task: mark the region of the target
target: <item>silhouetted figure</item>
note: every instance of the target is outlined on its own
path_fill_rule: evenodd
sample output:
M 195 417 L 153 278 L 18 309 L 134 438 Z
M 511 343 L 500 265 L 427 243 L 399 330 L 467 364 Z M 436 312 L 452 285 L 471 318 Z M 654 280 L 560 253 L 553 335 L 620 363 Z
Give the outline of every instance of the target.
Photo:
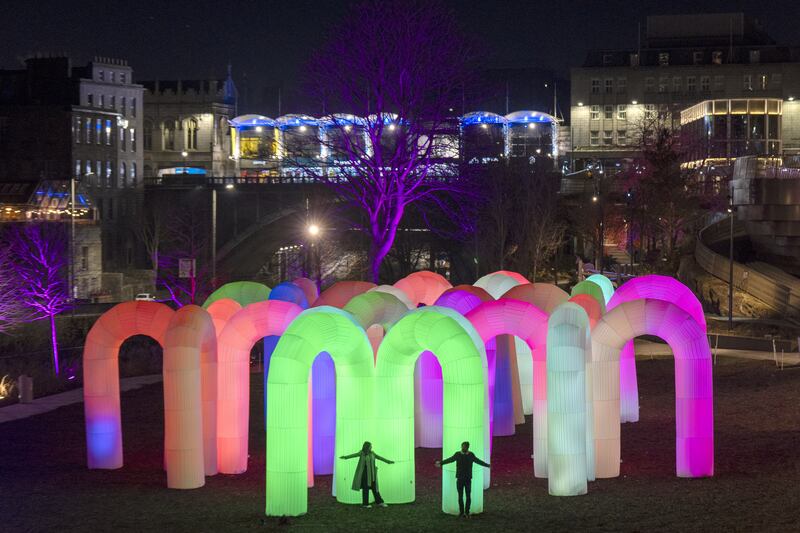
M 488 468 L 490 465 L 477 458 L 469 449 L 469 442 L 464 441 L 461 446 L 461 450 L 457 452 L 449 458 L 442 461 L 435 461 L 437 467 L 454 462 L 456 462 L 456 475 L 459 504 L 460 516 L 470 517 L 471 493 L 472 469 L 473 462 Z M 464 492 L 466 492 L 466 508 L 464 504 Z
M 342 456 L 339 458 L 344 459 L 359 458 L 352 484 L 352 490 L 358 491 L 362 490 L 362 506 L 366 508 L 370 508 L 369 499 L 369 491 L 372 490 L 375 500 L 376 505 L 387 508 L 387 504 L 382 499 L 378 489 L 376 459 L 384 462 L 391 465 L 395 462 L 386 459 L 373 452 L 371 443 L 367 441 L 362 445 L 362 450 L 353 454 Z

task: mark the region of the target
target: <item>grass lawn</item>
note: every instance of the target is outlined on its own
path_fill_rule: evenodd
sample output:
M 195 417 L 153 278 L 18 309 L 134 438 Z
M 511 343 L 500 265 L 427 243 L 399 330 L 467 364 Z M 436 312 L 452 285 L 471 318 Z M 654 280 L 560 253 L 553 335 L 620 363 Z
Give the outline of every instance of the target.
M 432 467 L 439 450 L 417 450 L 417 502 L 369 510 L 339 504 L 330 496 L 331 476 L 318 477 L 309 494 L 309 513 L 280 527 L 276 519 L 264 519 L 264 450 L 261 375 L 252 376 L 251 455 L 248 473 L 237 476 L 218 475 L 207 479 L 206 487 L 189 491 L 168 490 L 162 465 L 163 425 L 161 385 L 154 385 L 122 395 L 125 466 L 118 471 L 89 471 L 86 467 L 82 403 L 24 420 L 0 424 L 0 531 L 238 531 L 242 530 L 351 531 L 446 531 L 458 528 L 479 531 L 800 531 L 800 369 L 777 370 L 769 363 L 720 358 L 715 368 L 716 477 L 705 479 L 679 479 L 675 477 L 673 364 L 670 358 L 640 361 L 641 422 L 623 425 L 621 477 L 591 482 L 587 496 L 564 498 L 548 497 L 546 480 L 532 477 L 530 416 L 515 436 L 495 439 L 492 487 L 485 495 L 486 512 L 467 521 L 441 513 L 440 471 Z

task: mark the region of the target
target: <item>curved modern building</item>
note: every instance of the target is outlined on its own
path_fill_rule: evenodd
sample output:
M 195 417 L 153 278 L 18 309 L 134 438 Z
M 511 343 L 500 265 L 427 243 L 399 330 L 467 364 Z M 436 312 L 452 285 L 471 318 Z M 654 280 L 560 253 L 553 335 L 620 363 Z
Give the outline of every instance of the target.
M 391 133 L 404 126 L 395 115 L 386 114 L 382 117 L 372 116 L 365 118 L 347 114 L 335 114 L 317 118 L 306 115 L 290 114 L 274 119 L 262 115 L 250 114 L 237 117 L 229 121 L 232 141 L 232 157 L 236 163 L 238 176 L 262 178 L 283 176 L 300 177 L 304 169 L 311 167 L 325 168 L 345 164 L 350 160 L 349 153 L 370 153 L 379 148 L 388 158 L 395 149 Z M 485 164 L 505 158 L 525 158 L 532 161 L 542 157 L 554 160 L 558 157 L 558 120 L 550 114 L 532 110 L 520 110 L 504 116 L 484 111 L 471 112 L 454 119 L 453 134 L 445 134 L 433 142 L 436 158 L 446 161 L 474 164 Z M 382 122 L 381 147 L 373 146 L 368 132 L 368 124 Z

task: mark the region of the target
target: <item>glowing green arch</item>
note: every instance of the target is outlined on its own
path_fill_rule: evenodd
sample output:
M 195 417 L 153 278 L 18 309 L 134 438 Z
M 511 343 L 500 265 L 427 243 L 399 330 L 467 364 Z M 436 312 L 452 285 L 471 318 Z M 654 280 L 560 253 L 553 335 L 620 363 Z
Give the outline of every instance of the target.
M 272 516 L 297 516 L 307 512 L 307 469 L 309 376 L 314 358 L 321 352 L 328 352 L 333 359 L 336 369 L 336 456 L 358 450 L 364 441 L 371 439 L 373 423 L 373 392 L 374 378 L 373 353 L 365 332 L 348 313 L 332 307 L 323 306 L 304 311 L 290 324 L 276 346 L 271 359 L 267 385 L 266 514 Z M 358 503 L 361 495 L 350 488 L 353 466 L 338 460 L 335 477 L 337 500 L 344 503 Z
M 601 274 L 594 274 L 585 279 L 588 281 L 596 284 L 600 287 L 602 291 L 604 296 L 605 304 L 607 305 L 613 295 L 615 290 L 612 282 L 605 276 Z
M 410 310 L 403 302 L 394 295 L 382 292 L 373 291 L 363 293 L 351 299 L 342 309 L 352 314 L 355 320 L 365 329 L 376 324 L 380 325 L 386 331 L 406 314 Z
M 473 452 L 480 458 L 488 460 L 485 454 L 488 450 L 487 367 L 484 345 L 474 328 L 462 315 L 450 309 L 432 306 L 418 309 L 407 314 L 391 328 L 378 349 L 375 384 L 376 421 L 374 442 L 376 449 L 397 463 L 381 470 L 380 483 L 383 496 L 389 503 L 405 503 L 414 501 L 415 485 L 414 450 L 414 370 L 417 359 L 422 352 L 428 350 L 435 354 L 442 366 L 443 394 L 443 456 L 449 456 L 460 448 L 460 442 L 469 441 Z M 458 514 L 455 463 L 442 468 L 442 511 L 449 514 Z M 483 511 L 483 468 L 475 467 L 473 471 L 472 512 L 479 513 Z
M 223 298 L 228 298 L 232 299 L 244 307 L 250 304 L 268 300 L 271 289 L 265 285 L 256 282 L 244 281 L 226 283 L 216 290 L 207 298 L 202 307 L 206 309 L 214 302 Z
M 591 296 L 599 302 L 602 310 L 602 314 L 605 314 L 606 306 L 606 301 L 603 289 L 599 284 L 588 280 L 586 280 L 574 285 L 569 296 L 575 296 L 579 294 L 586 294 Z

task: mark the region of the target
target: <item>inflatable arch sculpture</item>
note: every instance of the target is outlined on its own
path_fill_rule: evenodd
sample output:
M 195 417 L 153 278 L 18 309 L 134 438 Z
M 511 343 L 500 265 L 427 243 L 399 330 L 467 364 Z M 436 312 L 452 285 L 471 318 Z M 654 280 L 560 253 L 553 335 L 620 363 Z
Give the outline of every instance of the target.
M 307 512 L 307 463 L 305 449 L 308 438 L 308 403 L 309 377 L 314 359 L 322 352 L 328 352 L 336 365 L 336 450 L 358 450 L 363 442 L 371 438 L 374 431 L 374 367 L 372 351 L 365 333 L 348 313 L 331 307 L 319 307 L 305 311 L 295 319 L 282 335 L 273 355 L 268 381 L 268 402 L 266 458 L 266 514 L 272 516 L 297 516 Z M 345 503 L 358 503 L 361 495 L 350 489 L 352 466 L 341 463 L 335 469 L 338 501 Z
M 475 328 L 483 342 L 488 344 L 491 339 L 499 335 L 517 336 L 529 347 L 532 353 L 544 355 L 547 335 L 547 315 L 531 304 L 516 300 L 507 299 L 482 303 L 465 316 Z M 534 413 L 533 425 L 534 429 L 533 442 L 534 470 L 537 476 L 542 477 L 546 476 L 547 450 L 546 418 L 542 420 L 536 417 L 541 413 Z M 489 399 L 493 390 L 491 377 L 492 375 L 491 363 L 489 359 Z M 494 424 L 499 423 L 495 417 Z
M 531 356 L 523 342 L 518 343 L 511 336 L 501 335 L 486 346 L 488 361 L 499 360 L 499 365 L 489 365 L 499 370 L 493 381 L 496 387 L 495 400 L 512 406 L 511 410 L 502 409 L 495 413 L 499 423 L 495 427 L 496 435 L 513 435 L 515 430 L 514 425 L 525 423 L 520 383 L 517 345 L 526 358 Z M 479 278 L 474 285 L 484 289 L 491 295 L 493 299 L 498 299 L 514 286 L 529 282 L 519 274 L 507 271 L 498 271 Z
M 603 478 L 619 476 L 620 465 L 620 352 L 628 341 L 638 336 L 647 334 L 661 337 L 672 348 L 675 362 L 676 434 L 676 469 L 678 477 L 699 477 L 712 476 L 714 470 L 712 361 L 707 337 L 701 325 L 688 313 L 675 304 L 655 299 L 639 299 L 621 303 L 603 316 L 592 332 L 592 359 L 593 395 L 595 424 L 596 476 Z
M 315 282 L 305 277 L 293 279 L 292 283 L 302 289 L 305 295 L 307 301 L 309 305 L 317 299 L 319 295 L 319 291 Z
M 452 286 L 444 277 L 439 274 L 428 271 L 417 271 L 397 281 L 394 286 L 404 292 L 412 303 L 414 308 L 422 304 L 429 306 L 434 304 L 441 294 Z
M 589 321 L 590 330 L 591 328 L 592 330 L 602 317 L 602 306 L 594 297 L 587 294 L 577 294 L 569 299 L 568 301 L 576 304 L 582 307 L 586 313 Z
M 300 307 L 290 302 L 274 300 L 250 304 L 235 315 L 224 328 L 219 340 L 218 365 L 218 449 L 219 471 L 228 474 L 235 474 L 245 472 L 247 468 L 249 421 L 250 387 L 250 352 L 253 346 L 259 339 L 272 335 L 282 335 L 291 322 L 303 311 Z
M 376 447 L 397 463 L 381 471 L 381 489 L 388 502 L 404 503 L 413 501 L 415 487 L 414 460 L 414 402 L 412 394 L 415 363 L 420 354 L 427 351 L 435 354 L 441 364 L 443 379 L 443 458 L 460 448 L 460 443 L 465 440 L 471 442 L 471 450 L 480 458 L 489 450 L 485 445 L 488 433 L 487 378 L 487 363 L 481 340 L 469 322 L 459 314 L 449 309 L 432 306 L 409 313 L 393 326 L 380 346 L 375 374 L 375 403 L 382 407 L 375 411 L 375 436 Z M 442 511 L 449 514 L 458 514 L 454 464 L 442 468 Z M 483 510 L 484 469 L 476 467 L 473 471 L 472 512 L 479 513 Z
M 123 462 L 120 411 L 118 355 L 123 342 L 133 335 L 147 335 L 164 348 L 165 463 L 169 488 L 195 488 L 204 485 L 204 475 L 214 475 L 217 470 L 214 444 L 215 430 L 213 418 L 216 401 L 215 365 L 216 361 L 214 326 L 210 316 L 198 306 L 186 306 L 176 313 L 162 303 L 133 301 L 121 303 L 105 313 L 95 322 L 86 339 L 83 356 L 84 376 L 84 400 L 88 466 L 93 469 L 114 469 L 122 467 Z
M 321 293 L 319 297 L 314 301 L 311 307 L 329 306 L 341 309 L 354 297 L 376 287 L 374 283 L 362 281 L 341 281 L 335 283 L 330 287 Z
M 597 300 L 601 307 L 604 314 L 606 310 L 605 297 L 601 286 L 591 281 L 585 280 L 574 285 L 569 296 L 573 297 L 580 294 L 586 294 L 591 296 Z
M 587 481 L 594 478 L 593 474 L 594 444 L 592 436 L 593 422 L 590 409 L 592 400 L 589 388 L 592 382 L 587 377 L 587 363 L 591 348 L 589 320 L 583 308 L 577 304 L 570 302 L 558 306 L 549 317 L 547 341 L 547 385 L 550 392 L 547 402 L 548 409 L 547 426 L 548 453 L 547 458 L 548 490 L 550 495 L 561 496 L 581 495 L 587 493 Z
M 243 308 L 238 302 L 230 298 L 222 298 L 216 300 L 206 307 L 206 309 L 212 319 L 217 337 L 219 336 L 227 323 L 233 316 Z
M 252 303 L 268 300 L 270 292 L 270 288 L 260 283 L 245 281 L 238 281 L 225 284 L 216 290 L 207 298 L 202 307 L 207 309 L 211 304 L 220 299 L 225 298 L 229 298 L 237 302 L 243 307 Z
M 586 281 L 594 283 L 600 287 L 604 298 L 604 302 L 607 306 L 614 293 L 614 287 L 612 282 L 605 276 L 601 274 L 594 274 L 585 279 Z
M 705 332 L 707 328 L 703 309 L 701 303 L 690 289 L 674 278 L 658 275 L 647 275 L 632 279 L 620 286 L 611 298 L 608 304 L 608 310 L 612 309 L 624 302 L 644 298 L 668 301 L 678 306 L 694 318 Z M 620 406 L 622 422 L 635 422 L 639 420 L 639 402 L 634 345 L 634 341 L 630 340 L 624 347 L 620 357 Z
M 353 298 L 342 309 L 349 312 L 353 317 L 366 331 L 375 355 L 377 356 L 377 350 L 387 330 L 409 311 L 409 307 L 395 296 L 389 293 L 377 291 L 369 291 Z
M 380 285 L 378 286 L 368 290 L 368 292 L 380 292 L 390 294 L 394 296 L 404 304 L 409 309 L 413 309 L 417 307 L 415 306 L 409 298 L 407 294 L 402 290 L 398 288 L 391 285 Z

